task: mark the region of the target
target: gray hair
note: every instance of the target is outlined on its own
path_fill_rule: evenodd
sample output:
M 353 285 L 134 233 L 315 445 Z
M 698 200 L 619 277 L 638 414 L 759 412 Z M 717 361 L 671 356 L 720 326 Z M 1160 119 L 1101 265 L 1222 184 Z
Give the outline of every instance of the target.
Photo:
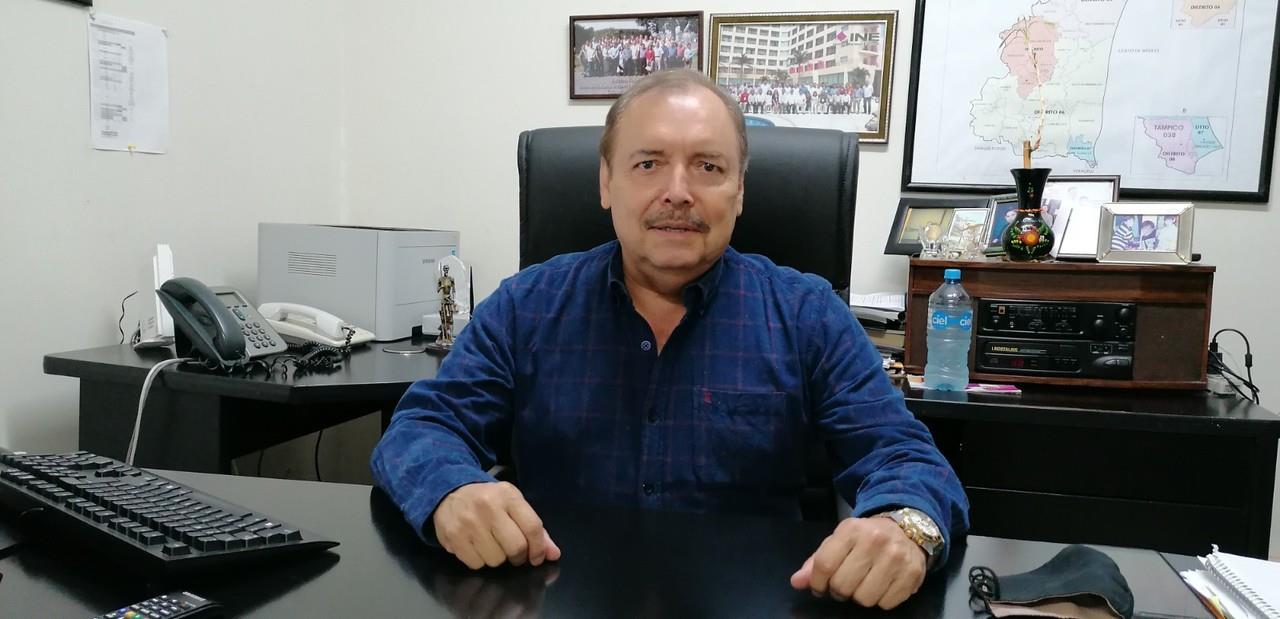
M 724 104 L 737 134 L 741 167 L 741 174 L 745 174 L 748 161 L 748 144 L 744 116 L 737 102 L 721 89 L 708 77 L 702 73 L 691 69 L 675 69 L 657 72 L 638 81 L 615 101 L 607 114 L 604 131 L 599 144 L 600 155 L 607 163 L 611 163 L 611 155 L 618 124 L 622 116 L 635 99 L 654 91 L 686 91 L 701 87 L 711 92 Z

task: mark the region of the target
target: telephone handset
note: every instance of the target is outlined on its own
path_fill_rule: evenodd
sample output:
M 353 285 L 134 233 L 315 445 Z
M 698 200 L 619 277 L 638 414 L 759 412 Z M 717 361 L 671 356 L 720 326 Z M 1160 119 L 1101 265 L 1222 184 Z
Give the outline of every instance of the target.
M 203 357 L 225 368 L 238 367 L 258 358 L 287 351 L 287 345 L 271 326 L 238 291 L 225 287 L 210 288 L 198 280 L 187 277 L 177 277 L 164 282 L 156 294 L 175 321 L 175 351 L 180 357 L 193 356 Z
M 354 326 L 327 312 L 306 305 L 273 302 L 260 305 L 258 311 L 275 330 L 289 340 L 307 342 L 313 342 L 336 348 L 359 345 L 374 340 L 374 334 L 367 330 Z

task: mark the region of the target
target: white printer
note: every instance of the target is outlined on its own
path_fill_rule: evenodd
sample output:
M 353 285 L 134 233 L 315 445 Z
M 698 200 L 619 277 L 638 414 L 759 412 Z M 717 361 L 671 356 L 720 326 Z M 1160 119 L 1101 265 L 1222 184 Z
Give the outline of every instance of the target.
M 258 238 L 258 301 L 295 303 L 319 308 L 353 324 L 373 332 L 377 341 L 389 341 L 411 337 L 415 326 L 421 328 L 424 314 L 438 313 L 440 296 L 437 290 L 437 262 L 447 256 L 457 256 L 460 234 L 456 231 L 304 224 L 260 223 Z

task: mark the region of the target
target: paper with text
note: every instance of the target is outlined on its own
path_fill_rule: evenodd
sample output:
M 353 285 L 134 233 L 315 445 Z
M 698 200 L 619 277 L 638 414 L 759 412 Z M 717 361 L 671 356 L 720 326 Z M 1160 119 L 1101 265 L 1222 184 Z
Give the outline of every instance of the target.
M 167 35 L 162 28 L 141 22 L 96 13 L 88 15 L 88 39 L 92 143 L 95 149 L 163 154 L 167 151 L 169 135 L 169 109 L 167 55 Z

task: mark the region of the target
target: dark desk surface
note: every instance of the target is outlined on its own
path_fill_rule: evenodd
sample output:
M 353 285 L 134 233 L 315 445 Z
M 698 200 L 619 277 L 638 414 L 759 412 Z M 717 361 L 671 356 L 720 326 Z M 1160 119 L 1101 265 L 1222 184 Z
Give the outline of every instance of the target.
M 1037 386 L 1027 385 L 1021 395 L 970 394 L 959 392 L 941 392 L 902 388 L 909 407 L 918 418 L 951 418 L 986 421 L 1134 430 L 1153 432 L 1174 432 L 1273 437 L 1280 438 L 1280 416 L 1250 401 L 1238 397 L 1225 398 L 1201 391 L 1164 391 Z
M 434 353 L 404 355 L 383 352 L 385 346 L 424 346 L 428 340 L 414 339 L 389 344 L 373 343 L 355 348 L 341 369 L 330 372 L 312 372 L 297 376 L 268 375 L 260 369 L 247 376 L 214 373 L 199 367 L 167 368 L 162 377 L 165 386 L 173 390 L 292 404 L 379 400 L 396 402 L 410 384 L 420 378 L 435 376 L 442 358 Z M 135 351 L 128 345 L 117 345 L 50 354 L 44 356 L 44 373 L 107 382 L 141 384 L 148 370 L 158 362 L 175 356 L 171 347 Z
M 1204 392 L 1164 391 L 1028 386 L 1020 396 L 930 392 L 903 388 L 908 406 L 918 417 L 1000 421 L 1125 429 L 1280 437 L 1280 416 L 1241 398 L 1220 398 Z M 395 402 L 413 381 L 435 375 L 442 357 L 432 354 L 400 355 L 383 352 L 384 344 L 375 343 L 355 349 L 342 369 L 329 373 L 313 373 L 287 379 L 258 372 L 247 378 L 214 374 L 199 368 L 167 369 L 162 380 L 168 389 L 290 404 L 377 400 Z M 126 344 L 50 354 L 44 357 L 44 372 L 100 381 L 141 384 L 147 370 L 157 362 L 174 356 L 170 348 L 135 351 Z M 426 340 L 414 340 L 411 344 L 424 345 Z
M 757 518 L 586 508 L 539 509 L 565 555 L 559 563 L 538 568 L 505 568 L 473 574 L 447 555 L 423 546 L 381 494 L 365 486 L 169 472 L 171 478 L 327 535 L 342 542 L 334 551 L 284 563 L 268 564 L 230 574 L 150 586 L 140 580 L 128 579 L 96 557 L 29 543 L 0 561 L 0 605 L 6 616 L 90 616 L 182 586 L 226 604 L 231 616 L 277 617 L 534 616 L 575 617 L 630 616 L 676 617 L 881 616 L 791 590 L 787 579 L 829 531 L 829 524 L 786 522 Z M 1062 547 L 1057 544 L 971 537 L 966 546 L 955 548 L 949 567 L 934 575 L 895 617 L 974 617 L 968 606 L 967 568 L 983 564 L 1004 575 L 1034 569 Z M 1119 565 L 1135 593 L 1138 616 L 1208 616 L 1158 552 L 1102 547 Z

